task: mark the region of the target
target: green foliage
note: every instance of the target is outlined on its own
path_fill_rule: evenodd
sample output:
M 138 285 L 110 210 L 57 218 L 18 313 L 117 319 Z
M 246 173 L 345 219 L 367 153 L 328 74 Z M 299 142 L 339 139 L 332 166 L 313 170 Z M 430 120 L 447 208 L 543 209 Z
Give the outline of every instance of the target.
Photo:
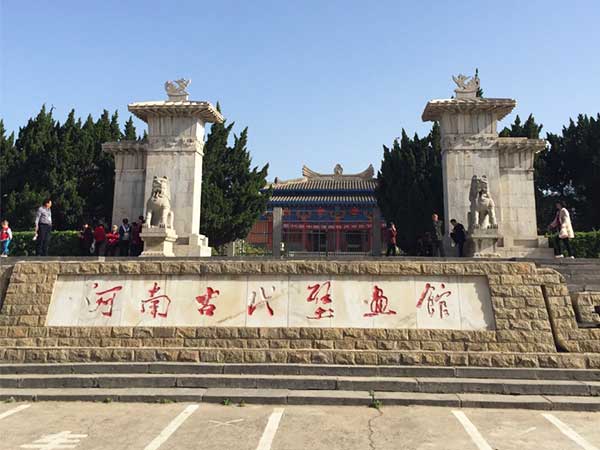
M 132 117 L 130 116 L 126 123 L 125 123 L 123 135 L 123 139 L 126 140 L 133 141 L 138 140 L 136 129 L 134 125 Z
M 219 247 L 234 240 L 246 237 L 252 226 L 266 207 L 270 192 L 260 192 L 266 186 L 267 164 L 260 171 L 257 167 L 251 168 L 251 158 L 247 148 L 248 131 L 246 127 L 239 136 L 234 136 L 233 146 L 227 145 L 234 123 L 228 125 L 215 123 L 212 127 L 204 147 L 203 177 L 201 207 L 201 233 L 210 237 L 212 247 Z
M 575 229 L 586 231 L 597 229 L 600 225 L 600 152 L 600 113 L 596 118 L 585 115 L 579 115 L 577 121 L 570 120 L 568 126 L 563 127 L 561 135 L 548 133 L 546 137 L 549 144 L 545 150 L 536 155 L 535 164 L 536 208 L 539 232 L 543 232 L 546 226 L 555 215 L 555 201 L 565 200 L 570 211 Z M 503 137 L 516 137 L 539 138 L 543 125 L 538 125 L 531 114 L 523 125 L 518 115 L 510 128 L 504 128 L 499 135 Z
M 544 171 L 540 186 L 551 199 L 561 198 L 566 201 L 567 205 L 571 212 L 574 228 L 580 231 L 589 231 L 600 228 L 600 160 L 600 113 L 595 118 L 584 115 L 579 115 L 576 122 L 570 120 L 568 126 L 563 127 L 561 135 L 549 133 L 547 137 L 550 145 L 547 150 L 540 155 L 540 168 Z
M 383 405 L 383 404 L 380 400 L 376 399 L 374 391 L 369 391 L 369 394 L 371 398 L 371 403 L 370 401 L 369 407 L 372 408 L 379 410 L 380 410 Z
M 80 256 L 79 239 L 79 233 L 76 231 L 52 231 L 49 249 L 50 256 Z M 31 256 L 35 255 L 36 243 L 33 239 L 34 235 L 34 231 L 15 231 L 13 234 L 13 239 L 10 244 L 10 256 Z
M 571 239 L 570 242 L 572 248 L 577 258 L 600 258 L 600 231 L 593 231 L 589 232 L 579 232 L 575 233 L 575 238 Z M 556 244 L 556 234 L 549 236 L 549 242 L 551 247 L 554 248 Z
M 378 175 L 378 185 L 376 192 L 378 203 L 383 215 L 387 221 L 393 221 L 398 229 L 397 243 L 400 248 L 408 254 L 415 254 L 417 238 L 430 228 L 431 216 L 434 211 L 443 217 L 443 185 L 442 181 L 440 131 L 438 123 L 434 123 L 431 131 L 427 137 L 419 138 L 416 134 L 411 140 L 403 129 L 401 139 L 395 139 L 392 149 L 384 146 L 383 160 Z
M 13 230 L 32 230 L 35 210 L 46 196 L 53 199 L 53 227 L 58 230 L 78 228 L 84 220 L 110 219 L 112 212 L 114 173 L 113 157 L 101 150 L 101 144 L 108 141 L 117 141 L 124 137 L 119 128 L 117 112 L 111 115 L 105 110 L 97 122 L 89 115 L 85 122 L 75 116 L 74 109 L 70 112 L 65 122 L 61 124 L 53 117 L 53 113 L 43 106 L 37 116 L 30 119 L 26 125 L 20 128 L 16 141 L 13 134 L 8 136 L 0 119 L 0 173 L 1 215 L 10 221 Z M 135 129 L 131 119 L 126 124 L 125 133 L 127 137 L 135 136 Z

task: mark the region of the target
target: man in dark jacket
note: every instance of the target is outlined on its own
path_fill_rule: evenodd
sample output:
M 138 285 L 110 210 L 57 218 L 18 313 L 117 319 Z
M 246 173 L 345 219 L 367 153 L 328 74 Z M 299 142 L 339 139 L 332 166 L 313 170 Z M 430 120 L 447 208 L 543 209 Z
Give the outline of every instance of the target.
M 453 225 L 453 229 L 450 235 L 452 239 L 456 244 L 458 248 L 458 256 L 463 258 L 464 254 L 464 246 L 466 239 L 466 234 L 464 226 L 460 223 L 453 219 L 449 222 Z
M 435 212 L 432 216 L 431 235 L 431 240 L 432 256 L 435 257 L 439 256 L 442 257 L 446 257 L 445 253 L 442 240 L 443 240 L 443 221 L 439 220 L 438 216 Z

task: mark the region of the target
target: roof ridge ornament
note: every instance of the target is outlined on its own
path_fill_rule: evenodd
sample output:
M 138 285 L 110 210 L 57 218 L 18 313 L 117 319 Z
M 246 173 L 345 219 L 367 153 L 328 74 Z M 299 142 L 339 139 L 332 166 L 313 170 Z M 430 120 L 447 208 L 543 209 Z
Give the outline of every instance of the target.
M 191 79 L 180 78 L 176 80 L 170 81 L 166 81 L 164 86 L 166 92 L 168 96 L 169 101 L 188 101 L 188 95 L 187 88 L 191 82 Z
M 457 87 L 454 91 L 456 94 L 456 98 L 477 98 L 477 92 L 480 87 L 480 80 L 477 71 L 476 71 L 475 75 L 471 77 L 460 74 L 456 76 L 451 76 Z
M 336 164 L 333 174 L 324 174 L 316 172 L 311 169 L 305 165 L 303 165 L 302 170 L 302 175 L 305 179 L 324 178 L 328 179 L 335 178 L 357 178 L 367 180 L 371 180 L 374 176 L 374 169 L 371 163 L 368 168 L 359 173 L 353 174 L 344 174 L 341 164 Z

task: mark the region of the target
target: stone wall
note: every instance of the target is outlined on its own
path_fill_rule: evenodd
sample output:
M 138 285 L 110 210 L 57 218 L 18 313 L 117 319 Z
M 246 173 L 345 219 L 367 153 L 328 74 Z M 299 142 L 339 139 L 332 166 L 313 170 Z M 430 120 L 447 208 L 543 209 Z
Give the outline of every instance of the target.
M 576 317 L 578 323 L 600 324 L 600 315 L 597 311 L 600 307 L 600 292 L 593 292 L 585 291 L 583 292 L 576 292 L 571 294 L 572 301 Z
M 271 362 L 361 364 L 412 364 L 549 367 L 600 367 L 600 329 L 588 330 L 578 328 L 565 284 L 558 273 L 550 269 L 537 269 L 534 264 L 518 262 L 367 261 L 363 262 L 329 261 L 263 261 L 173 260 L 164 262 L 130 260 L 119 262 L 28 262 L 16 264 L 12 273 L 0 319 L 0 361 L 48 361 L 159 360 L 225 362 Z M 278 327 L 122 327 L 44 326 L 57 277 L 90 275 L 134 277 L 168 275 L 207 277 L 294 275 L 394 277 L 418 276 L 431 277 L 481 276 L 487 278 L 496 329 L 473 331 L 421 329 Z

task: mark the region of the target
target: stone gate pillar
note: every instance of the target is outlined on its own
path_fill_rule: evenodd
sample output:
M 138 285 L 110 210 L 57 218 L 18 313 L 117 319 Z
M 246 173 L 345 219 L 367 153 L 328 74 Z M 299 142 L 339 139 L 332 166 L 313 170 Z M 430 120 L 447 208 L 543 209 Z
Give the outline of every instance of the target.
M 540 247 L 537 230 L 533 176 L 533 166 L 534 154 L 544 148 L 546 141 L 539 139 L 515 138 L 502 138 L 498 135 L 497 122 L 510 113 L 517 104 L 514 99 L 477 97 L 480 82 L 477 73 L 474 77 L 458 76 L 453 78 L 458 87 L 455 91 L 455 98 L 428 101 L 422 116 L 423 121 L 438 121 L 441 129 L 442 163 L 444 194 L 445 224 L 447 234 L 453 218 L 468 227 L 474 256 L 499 256 L 503 257 L 524 256 L 547 256 L 550 249 Z M 495 221 L 484 207 L 494 202 Z M 483 223 L 475 223 L 478 214 L 472 212 L 480 210 Z
M 178 237 L 174 250 L 176 256 L 211 256 L 208 238 L 200 234 L 200 218 L 203 152 L 205 128 L 206 123 L 223 121 L 223 116 L 207 101 L 189 101 L 186 89 L 191 80 L 180 79 L 173 82 L 168 81 L 164 84 L 168 95 L 168 100 L 137 102 L 128 105 L 129 111 L 148 124 L 148 138 L 146 143 L 131 146 L 143 160 L 138 163 L 129 151 L 118 151 L 125 147 L 129 150 L 129 143 L 108 143 L 103 146 L 104 150 L 114 154 L 117 171 L 115 185 L 114 211 L 120 213 L 129 211 L 129 217 L 137 217 L 141 212 L 130 210 L 145 204 L 152 191 L 152 181 L 155 176 L 168 178 L 171 192 L 171 208 L 174 213 L 174 228 Z M 121 170 L 128 163 L 126 158 L 134 159 L 136 171 Z M 130 184 L 136 189 L 129 189 Z

